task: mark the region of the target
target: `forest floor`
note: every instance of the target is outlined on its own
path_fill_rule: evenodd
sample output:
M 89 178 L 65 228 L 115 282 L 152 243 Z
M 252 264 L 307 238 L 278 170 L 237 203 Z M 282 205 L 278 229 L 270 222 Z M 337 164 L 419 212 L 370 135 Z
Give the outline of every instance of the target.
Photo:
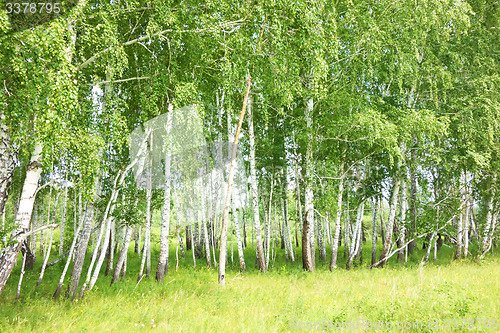
M 217 271 L 208 269 L 204 260 L 198 259 L 194 269 L 191 251 L 186 252 L 186 258 L 179 260 L 179 267 L 176 272 L 175 246 L 171 246 L 170 269 L 162 285 L 155 281 L 156 262 L 152 262 L 152 274 L 137 284 L 137 275 L 140 264 L 138 255 L 130 251 L 127 278 L 110 286 L 111 276 L 100 277 L 94 289 L 83 298 L 72 302 L 62 297 L 58 300 L 52 299 L 63 264 L 48 268 L 42 284 L 35 288 L 40 266 L 25 274 L 20 301 L 14 301 L 21 265 L 16 267 L 0 299 L 0 332 L 129 332 L 154 330 L 164 332 L 282 332 L 315 327 L 326 331 L 366 332 L 390 325 L 396 330 L 419 332 L 455 331 L 498 332 L 500 313 L 500 259 L 498 255 L 490 255 L 484 260 L 468 259 L 457 262 L 451 261 L 452 249 L 443 247 L 436 262 L 432 260 L 422 269 L 417 265 L 424 252 L 420 250 L 414 253 L 405 267 L 393 260 L 384 268 L 371 270 L 359 265 L 349 271 L 345 270 L 342 247 L 339 252 L 339 268 L 333 273 L 317 258 L 317 272 L 307 273 L 302 270 L 300 262 L 293 264 L 285 260 L 284 250 L 279 250 L 273 268 L 266 275 L 255 269 L 255 250 L 249 246 L 245 251 L 248 270 L 239 274 L 236 247 L 234 251 L 234 264 L 229 257 L 226 285 L 223 289 L 217 285 Z M 368 259 L 370 250 L 366 244 L 364 257 Z M 158 258 L 158 249 L 154 247 L 152 258 Z

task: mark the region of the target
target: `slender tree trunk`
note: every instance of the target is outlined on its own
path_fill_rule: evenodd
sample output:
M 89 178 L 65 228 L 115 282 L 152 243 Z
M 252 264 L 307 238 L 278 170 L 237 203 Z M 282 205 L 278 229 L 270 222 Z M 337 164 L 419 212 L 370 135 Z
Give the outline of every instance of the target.
M 378 205 L 378 201 L 376 197 L 372 198 L 372 248 L 372 252 L 371 265 L 374 265 L 376 262 L 376 253 L 377 233 L 377 223 Z
M 283 231 L 285 239 L 285 245 L 286 251 L 288 254 L 289 259 L 293 262 L 295 262 L 295 257 L 294 257 L 292 241 L 288 221 L 287 205 L 286 190 L 286 186 L 283 187 L 285 187 L 284 192 L 284 196 L 281 200 L 282 209 L 283 225 Z
M 378 201 L 379 213 L 380 217 L 381 235 L 382 242 L 386 241 L 385 240 L 385 223 L 383 219 L 383 202 L 381 196 L 379 196 Z
M 401 182 L 400 178 L 396 175 L 393 186 L 392 190 L 390 203 L 389 210 L 389 214 L 387 222 L 387 229 L 385 230 L 386 236 L 384 240 L 382 251 L 380 258 L 380 260 L 384 260 L 388 254 L 389 249 L 392 241 L 392 237 L 395 219 L 396 218 L 398 195 L 399 197 L 399 191 Z M 382 266 L 386 263 L 384 262 L 380 265 Z
M 238 213 L 237 209 L 233 209 L 233 218 L 235 230 L 237 241 L 238 255 L 239 257 L 240 271 L 245 271 L 246 269 L 243 250 L 241 237 L 240 232 L 239 222 Z
M 267 217 L 266 222 L 266 267 L 269 268 L 269 263 L 271 248 L 271 232 L 272 234 L 271 225 L 272 221 L 271 220 L 272 200 L 274 185 L 274 179 L 272 174 L 271 176 L 270 195 L 269 200 Z
M 297 149 L 296 151 L 295 135 L 291 138 L 293 138 L 294 151 L 294 155 L 295 169 L 294 167 L 295 174 L 296 196 L 297 203 L 298 209 L 298 216 L 297 220 L 299 224 L 299 226 L 296 225 L 296 247 L 299 247 L 298 234 L 298 230 L 300 226 L 301 232 L 302 232 L 303 215 L 302 210 L 301 196 L 300 187 L 300 176 Z
M 74 263 L 71 278 L 71 283 L 68 287 L 68 298 L 74 299 L 78 290 L 79 283 L 82 271 L 87 248 L 90 237 L 96 207 L 92 201 L 86 205 L 84 211 L 83 226 L 79 240 L 76 252 L 75 251 Z M 98 176 L 95 181 L 95 192 L 93 200 L 95 203 L 101 192 L 101 188 L 100 177 Z
M 181 251 L 181 257 L 185 259 L 185 252 L 182 238 L 180 235 L 180 206 L 177 192 L 174 187 L 175 208 L 176 210 L 176 224 L 177 222 L 176 229 L 178 243 Z
M 191 226 L 186 226 L 185 228 L 186 246 L 186 250 L 188 251 L 192 249 L 192 245 L 191 238 L 192 240 L 191 233 Z
M 20 298 L 21 287 L 23 278 L 25 272 L 25 268 L 27 252 L 26 253 L 23 257 L 22 267 L 21 270 L 20 277 L 15 298 L 17 302 Z
M 205 213 L 206 204 L 205 199 L 206 201 L 205 195 L 201 194 L 202 215 L 202 224 L 204 237 L 205 253 L 206 258 L 208 267 L 210 268 L 212 267 L 211 260 L 211 256 L 210 237 L 209 237 L 207 225 L 208 221 L 206 218 Z
M 492 242 L 493 232 L 495 229 L 494 207 L 495 189 L 492 185 L 497 179 L 492 179 L 494 180 L 489 180 L 488 185 L 487 201 L 486 206 L 486 212 L 487 210 L 486 216 L 485 227 L 483 232 L 482 249 L 482 256 L 488 251 L 490 246 Z
M 417 224 L 417 180 L 415 168 L 416 168 L 416 150 L 412 148 L 411 155 L 411 164 L 409 169 L 410 173 L 410 198 L 411 206 L 410 233 L 410 237 L 414 236 L 416 232 Z M 411 255 L 413 252 L 413 250 L 416 246 L 416 240 L 413 240 L 408 246 L 408 251 Z M 414 144 L 417 145 L 417 138 L 414 138 Z
M 146 200 L 146 221 L 143 256 L 142 259 L 138 277 L 138 282 L 142 279 L 145 263 L 146 265 L 146 276 L 149 276 L 151 269 L 150 254 L 150 241 L 151 219 L 152 211 L 151 213 L 152 190 L 152 134 L 149 139 L 150 141 L 150 147 L 148 150 L 147 164 L 148 162 L 147 171 L 147 177 Z
M 422 261 L 421 260 L 420 266 L 423 266 L 428 261 L 430 254 L 433 242 L 436 236 L 436 232 L 433 232 L 430 239 L 426 254 Z M 435 243 L 434 241 L 434 245 L 437 245 Z M 435 247 L 437 246 L 433 246 Z
M 165 152 L 165 173 L 164 196 L 162 213 L 160 243 L 160 252 L 156 275 L 156 280 L 163 283 L 164 281 L 164 275 L 168 273 L 169 249 L 170 218 L 171 212 L 170 213 L 171 197 L 171 160 L 170 149 L 168 143 Z M 173 105 L 169 103 L 169 112 L 167 118 L 167 123 L 165 128 L 167 135 L 171 132 L 172 124 Z
M 462 202 L 462 212 L 459 217 L 457 223 L 457 233 L 456 246 L 455 257 L 456 261 L 461 259 L 462 247 L 463 232 L 464 218 L 463 210 L 465 205 L 464 204 L 464 196 L 462 195 L 461 204 Z M 462 194 L 463 194 L 463 186 L 465 182 L 464 178 L 465 180 L 464 172 L 462 172 L 462 174 L 460 178 L 460 185 Z
M 243 105 L 235 137 L 234 145 L 232 150 L 231 161 L 228 178 L 228 187 L 226 195 L 226 200 L 224 208 L 222 227 L 219 263 L 219 285 L 225 285 L 225 272 L 226 260 L 227 252 L 226 254 L 227 242 L 227 232 L 229 216 L 229 211 L 231 199 L 232 183 L 233 181 L 237 147 L 239 141 L 239 137 L 245 113 L 247 106 L 248 98 L 250 90 L 251 78 L 249 73 L 248 77 L 246 91 L 243 102 Z
M 342 163 L 340 167 L 340 176 L 341 174 L 339 185 L 337 201 L 337 208 L 335 222 L 335 232 L 331 248 L 331 255 L 332 255 L 330 263 L 330 272 L 337 268 L 338 247 L 341 230 L 342 201 L 343 200 L 344 182 L 343 171 L 344 163 Z
M 63 254 L 64 248 L 64 238 L 65 228 L 66 216 L 67 208 L 68 188 L 67 177 L 67 173 L 66 171 L 65 180 L 65 188 L 64 192 L 63 205 L 61 213 L 60 234 L 59 252 L 59 256 Z
M 15 264 L 22 245 L 21 236 L 28 231 L 34 204 L 36 191 L 42 170 L 41 158 L 42 148 L 41 144 L 37 143 L 26 170 L 26 175 L 24 183 L 19 207 L 16 215 L 15 222 L 16 229 L 14 233 L 17 236 L 13 239 L 13 243 L 2 249 L 0 256 L 0 294 L 1 294 L 6 283 Z M 1 195 L 6 198 L 5 194 Z
M 125 237 L 124 244 L 121 250 L 114 270 L 113 277 L 111 283 L 112 284 L 118 280 L 121 272 L 124 271 L 124 266 L 126 262 L 127 253 L 133 231 L 133 228 L 130 226 L 126 226 L 125 229 Z
M 32 243 L 31 244 L 31 249 L 33 249 L 31 257 L 31 260 L 27 260 L 27 264 L 26 268 L 29 270 L 33 270 L 36 262 L 37 239 L 37 233 L 34 233 L 31 238 Z M 32 225 L 32 229 L 35 230 L 37 229 L 39 224 L 38 222 L 38 218 L 39 204 L 35 203 L 34 210 Z M 5 215 L 2 217 L 5 218 Z
M 406 221 L 406 214 L 408 206 L 406 180 L 402 179 L 401 182 L 401 222 L 399 230 L 399 240 L 402 245 L 406 243 L 405 241 L 406 229 L 405 225 Z M 401 262 L 406 262 L 405 258 L 407 257 L 405 255 L 406 251 L 404 248 L 399 251 L 398 256 L 398 260 Z
M 247 225 L 246 219 L 246 215 L 245 210 L 246 212 L 246 206 L 242 212 L 242 219 L 243 237 L 243 248 L 246 249 L 247 247 L 247 229 L 246 225 Z
M 362 222 L 364 214 L 364 207 L 365 203 L 363 200 L 358 207 L 357 212 L 356 221 L 353 232 L 353 235 L 349 252 L 349 256 L 346 265 L 346 269 L 348 270 L 351 268 L 353 259 L 356 254 L 357 254 L 362 240 L 361 237 Z
M 465 203 L 463 212 L 464 216 L 464 230 L 463 234 L 464 236 L 463 240 L 464 246 L 463 250 L 464 254 L 464 258 L 467 258 L 468 253 L 469 241 L 469 237 L 470 215 L 471 217 L 470 211 L 472 206 L 471 187 L 471 182 L 472 180 L 470 176 L 470 172 L 465 171 Z
M 255 149 L 255 136 L 253 122 L 252 100 L 252 96 L 249 96 L 249 101 L 247 106 L 248 118 L 248 129 L 250 152 L 250 162 L 251 184 L 251 195 L 253 215 L 253 223 L 255 232 L 257 256 L 257 261 L 259 269 L 264 272 L 267 270 L 262 244 L 262 237 L 260 221 L 260 217 L 258 197 L 258 186 L 256 172 Z
M 109 272 L 113 270 L 114 258 L 115 253 L 117 252 L 121 237 L 121 228 L 116 228 L 115 222 L 113 217 L 111 224 L 110 234 L 109 249 L 106 254 L 105 258 L 107 261 L 105 272 L 105 276 L 109 276 Z
M 72 259 L 74 251 L 77 241 L 79 235 L 82 227 L 82 223 L 78 223 L 78 228 L 74 234 L 73 240 L 70 249 L 66 263 L 62 273 L 59 281 L 58 286 L 53 296 L 53 298 L 57 299 L 59 297 L 62 287 L 64 280 L 66 274 Z
M 108 250 L 108 245 L 111 237 L 111 233 L 112 217 L 110 216 L 114 210 L 116 197 L 118 194 L 117 188 L 119 179 L 121 175 L 121 172 L 118 172 L 115 178 L 113 185 L 112 191 L 105 210 L 99 234 L 93 253 L 90 265 L 87 272 L 87 276 L 85 281 L 80 291 L 79 297 L 83 297 L 83 296 L 88 284 L 91 282 L 92 275 L 99 251 L 100 248 L 101 252 L 94 274 L 96 280 L 98 275 L 107 250 Z M 102 241 L 104 236 L 104 244 Z M 102 243 L 102 250 L 101 248 Z
M 349 204 L 349 192 L 347 192 L 346 209 L 347 207 L 346 214 L 346 218 L 344 234 L 344 258 L 347 259 L 348 257 L 348 250 L 350 247 L 350 233 L 351 225 L 350 220 L 351 214 Z
M 312 119 L 312 115 L 314 103 L 312 98 L 308 98 L 306 101 L 305 114 L 308 132 L 308 139 L 305 162 L 306 166 L 306 178 L 305 201 L 305 214 L 303 222 L 302 242 L 303 264 L 304 269 L 311 272 L 315 270 L 315 257 L 314 234 L 314 206 L 313 202 L 314 198 L 313 189 L 313 152 Z
M 40 285 L 44 275 L 45 269 L 47 265 L 48 259 L 49 259 L 52 245 L 54 230 L 54 228 L 52 228 L 52 231 L 51 231 L 49 244 L 44 258 L 41 270 L 40 276 L 37 282 L 37 287 Z

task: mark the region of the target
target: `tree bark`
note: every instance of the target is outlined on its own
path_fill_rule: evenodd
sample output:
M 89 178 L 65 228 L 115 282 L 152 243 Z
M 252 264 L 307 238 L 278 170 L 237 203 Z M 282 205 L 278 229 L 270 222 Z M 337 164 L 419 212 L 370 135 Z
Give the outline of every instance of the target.
M 64 236 L 65 230 L 66 214 L 67 208 L 68 188 L 67 177 L 67 173 L 66 171 L 65 182 L 65 187 L 63 200 L 63 204 L 61 213 L 60 234 L 59 252 L 59 256 L 63 254 L 64 250 Z
M 392 240 L 393 229 L 396 216 L 397 208 L 397 203 L 398 199 L 401 180 L 397 175 L 393 185 L 389 209 L 389 214 L 387 222 L 387 227 L 385 231 L 385 237 L 383 245 L 382 252 L 380 256 L 380 260 L 386 259 Z M 382 267 L 385 263 L 385 260 L 381 265 Z
M 331 252 L 330 271 L 332 271 L 337 267 L 338 245 L 340 236 L 341 228 L 341 223 L 342 205 L 344 185 L 344 179 L 345 178 L 341 177 L 339 185 L 337 203 L 337 209 L 335 221 L 335 233 L 333 238 L 333 242 L 331 246 Z M 343 162 L 341 165 L 340 173 L 343 174 Z
M 39 278 L 37 282 L 37 287 L 40 285 L 44 275 L 45 269 L 47 265 L 48 259 L 49 259 L 52 245 L 54 230 L 54 228 L 52 228 L 52 231 L 51 231 L 49 244 L 44 258 L 42 266 L 41 271 Z
M 257 257 L 257 261 L 259 269 L 264 272 L 267 270 L 262 243 L 262 234 L 261 230 L 259 206 L 258 195 L 258 186 L 256 172 L 255 149 L 255 136 L 253 122 L 252 96 L 249 96 L 249 100 L 247 108 L 248 116 L 248 133 L 249 137 L 250 159 L 251 187 L 251 195 L 253 215 L 253 223 L 255 231 Z
M 128 248 L 130 243 L 132 232 L 133 234 L 133 228 L 130 226 L 126 226 L 125 229 L 125 237 L 124 244 L 121 250 L 114 270 L 113 277 L 111 283 L 112 284 L 118 280 L 121 273 L 124 267 L 127 255 Z
M 371 263 L 373 266 L 376 262 L 376 253 L 377 233 L 377 222 L 378 206 L 378 202 L 377 198 L 374 197 L 372 200 L 372 252 Z
M 164 195 L 161 224 L 160 237 L 160 252 L 156 275 L 156 280 L 163 283 L 164 281 L 164 275 L 168 273 L 169 241 L 170 213 L 171 199 L 171 157 L 169 143 L 168 141 L 165 146 L 165 174 Z M 167 123 L 165 127 L 167 134 L 167 141 L 168 139 L 168 135 L 171 131 L 172 123 L 173 105 L 169 103 L 169 107 L 167 119 Z
M 361 237 L 362 222 L 364 214 L 364 207 L 365 203 L 363 200 L 359 205 L 357 210 L 356 221 L 354 228 L 353 235 L 351 243 L 349 252 L 349 256 L 346 265 L 346 269 L 348 270 L 351 268 L 353 259 L 356 254 L 357 254 L 362 240 Z
M 233 218 L 235 230 L 237 241 L 238 256 L 239 256 L 240 271 L 245 271 L 246 269 L 242 244 L 238 215 L 238 211 L 233 206 Z
M 15 167 L 18 162 L 18 149 L 11 143 L 10 139 L 9 130 L 5 123 L 5 118 L 2 110 L 0 113 L 0 214 L 3 214 L 6 202 L 8 198 L 9 190 L 13 179 Z
M 314 198 L 313 189 L 313 144 L 312 127 L 312 115 L 314 103 L 312 98 L 308 98 L 306 101 L 305 112 L 308 134 L 308 139 L 305 162 L 306 166 L 306 178 L 305 201 L 305 214 L 303 222 L 302 240 L 303 266 L 304 269 L 311 272 L 315 270 L 315 258 L 314 235 L 314 206 L 313 202 Z
M 90 237 L 95 211 L 96 209 L 94 204 L 101 193 L 101 189 L 100 176 L 98 176 L 95 181 L 95 189 L 93 201 L 88 203 L 84 209 L 83 225 L 77 248 L 74 259 L 74 263 L 71 278 L 71 283 L 68 287 L 68 298 L 73 299 L 76 297 L 83 267 L 87 248 Z
M 74 234 L 73 241 L 69 251 L 68 258 L 67 260 L 64 268 L 59 281 L 58 286 L 53 296 L 53 298 L 57 299 L 59 297 L 62 287 L 64 280 L 66 274 L 72 259 L 77 240 L 80 233 L 82 227 L 82 223 L 79 223 L 78 228 Z
M 19 240 L 22 235 L 28 231 L 34 204 L 36 191 L 42 170 L 41 156 L 42 150 L 42 146 L 40 143 L 36 143 L 29 163 L 26 170 L 26 177 L 24 183 L 20 202 L 15 221 L 16 230 L 14 232 L 14 243 L 2 249 L 0 256 L 0 294 L 1 294 L 9 277 L 16 262 L 17 258 L 23 244 Z
M 399 241 L 401 244 L 405 244 L 406 226 L 405 228 L 406 218 L 406 213 L 408 208 L 407 193 L 406 180 L 402 179 L 401 182 L 401 221 L 399 231 Z M 406 262 L 406 247 L 398 251 L 398 260 L 401 262 Z

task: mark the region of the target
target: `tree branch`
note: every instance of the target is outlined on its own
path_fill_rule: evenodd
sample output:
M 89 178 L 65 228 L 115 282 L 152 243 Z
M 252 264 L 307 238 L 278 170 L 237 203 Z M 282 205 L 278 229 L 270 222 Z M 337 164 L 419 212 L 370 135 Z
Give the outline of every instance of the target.
M 193 32 L 196 33 L 202 32 L 209 31 L 213 30 L 213 28 L 206 28 L 204 29 L 182 30 L 167 29 L 150 35 L 143 36 L 129 41 L 128 41 L 119 45 L 111 46 L 100 51 L 95 54 L 91 57 L 85 61 L 79 66 L 77 67 L 77 71 L 81 70 L 87 66 L 99 57 L 105 54 L 111 50 L 116 48 L 119 46 L 126 46 L 134 44 L 154 37 L 161 36 L 162 34 L 174 32 L 179 33 Z M 222 29 L 223 27 L 232 25 L 243 22 L 244 19 L 240 20 L 234 21 L 218 26 Z

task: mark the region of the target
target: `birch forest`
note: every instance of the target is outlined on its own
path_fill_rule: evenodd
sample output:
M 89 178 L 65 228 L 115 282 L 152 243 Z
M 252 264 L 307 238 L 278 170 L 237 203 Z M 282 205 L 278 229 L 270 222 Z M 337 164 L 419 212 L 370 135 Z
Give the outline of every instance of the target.
M 136 331 L 149 328 L 167 331 L 292 331 L 298 329 L 335 330 L 366 332 L 381 328 L 404 331 L 496 331 L 500 324 L 500 259 L 498 255 L 500 216 L 500 2 L 493 0 L 244 0 L 159 0 L 109 1 L 89 0 L 37 3 L 0 0 L 0 322 L 0 331 Z

